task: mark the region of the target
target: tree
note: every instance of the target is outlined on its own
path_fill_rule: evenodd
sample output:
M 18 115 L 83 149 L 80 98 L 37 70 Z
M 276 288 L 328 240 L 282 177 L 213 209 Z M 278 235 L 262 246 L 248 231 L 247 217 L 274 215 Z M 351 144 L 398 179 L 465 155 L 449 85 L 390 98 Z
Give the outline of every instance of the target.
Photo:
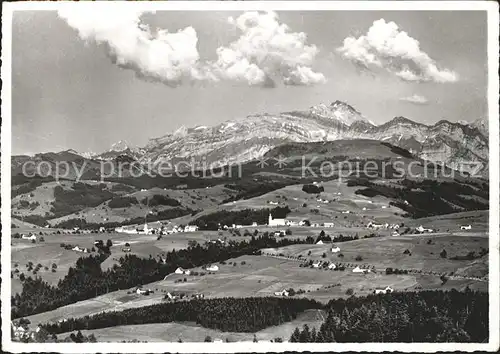
M 299 342 L 300 340 L 300 331 L 298 327 L 297 326 L 291 336 L 290 341 L 291 342 Z
M 112 241 L 109 239 L 108 239 L 106 243 L 106 247 L 109 248 L 111 248 L 113 245 Z
M 257 336 L 256 338 L 256 334 L 254 334 L 253 341 L 255 343 L 259 342 L 258 341 Z
M 311 341 L 311 335 L 309 327 L 307 324 L 305 324 L 300 334 L 299 341 L 302 343 L 306 343 Z
M 212 338 L 208 335 L 207 335 L 204 340 L 204 342 L 212 342 Z
M 440 257 L 443 258 L 447 258 L 447 253 L 445 249 L 443 249 L 440 254 Z

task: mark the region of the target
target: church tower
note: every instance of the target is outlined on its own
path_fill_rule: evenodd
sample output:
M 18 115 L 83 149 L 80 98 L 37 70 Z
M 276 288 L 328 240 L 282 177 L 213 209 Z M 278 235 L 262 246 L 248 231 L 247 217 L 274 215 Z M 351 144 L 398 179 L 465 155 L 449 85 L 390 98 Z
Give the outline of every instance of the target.
M 269 213 L 268 221 L 268 225 L 271 226 L 272 224 L 272 219 L 273 221 L 271 213 Z

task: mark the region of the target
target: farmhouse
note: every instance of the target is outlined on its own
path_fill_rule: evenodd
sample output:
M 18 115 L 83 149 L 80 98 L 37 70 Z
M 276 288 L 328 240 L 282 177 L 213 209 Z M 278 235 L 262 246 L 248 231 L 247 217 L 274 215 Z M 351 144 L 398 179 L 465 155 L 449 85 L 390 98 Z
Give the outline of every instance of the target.
M 462 230 L 471 230 L 471 225 L 463 225 L 459 228 Z
M 269 213 L 268 222 L 268 226 L 284 226 L 286 225 L 286 221 L 287 220 L 278 218 L 274 219 L 273 218 L 271 214 L 272 213 Z
M 181 267 L 179 267 L 175 270 L 175 274 L 181 274 L 190 275 L 191 271 L 190 270 L 186 270 Z
M 431 229 L 424 228 L 421 224 L 420 226 L 416 228 L 416 231 L 421 232 L 427 232 L 431 233 L 434 231 Z
M 362 273 L 367 274 L 365 273 L 369 273 L 372 271 L 369 269 L 363 269 L 358 266 L 357 266 L 351 271 L 354 273 Z
M 316 261 L 312 263 L 312 266 L 315 268 L 319 268 L 322 262 L 320 261 Z
M 324 225 L 324 227 L 328 227 L 329 228 L 334 227 L 334 223 L 330 222 L 325 222 Z
M 315 244 L 319 245 L 323 245 L 324 244 L 322 240 L 320 240 Z
M 348 214 L 351 212 L 348 210 L 344 211 L 342 211 L 342 214 Z
M 289 296 L 289 292 L 285 289 L 284 290 L 277 292 L 274 293 L 275 296 L 282 296 L 286 297 Z
M 129 247 L 124 247 L 123 249 L 122 247 L 122 252 L 128 253 L 126 252 L 131 252 L 131 248 Z
M 375 229 L 382 228 L 388 228 L 389 225 L 387 223 L 385 224 L 377 224 L 373 222 L 369 222 L 367 225 L 367 228 L 371 228 Z
M 207 266 L 205 269 L 208 271 L 214 271 L 214 272 L 219 270 L 219 267 L 216 265 L 212 265 L 214 264 Z
M 334 263 L 330 263 L 328 266 L 328 269 L 332 270 L 336 269 L 336 265 Z
M 198 231 L 198 226 L 194 225 L 186 225 L 184 229 L 184 232 L 194 232 Z
M 340 252 L 340 248 L 337 246 L 333 247 L 332 246 L 331 251 L 332 253 L 336 253 Z
M 388 286 L 384 289 L 376 289 L 374 290 L 374 294 L 381 294 L 392 293 L 394 290 L 390 287 Z
M 22 239 L 31 240 L 35 240 L 37 239 L 36 235 L 32 234 L 28 235 L 22 235 Z
M 136 289 L 136 293 L 140 295 L 150 295 L 148 294 L 152 291 L 149 289 L 144 289 L 137 287 Z

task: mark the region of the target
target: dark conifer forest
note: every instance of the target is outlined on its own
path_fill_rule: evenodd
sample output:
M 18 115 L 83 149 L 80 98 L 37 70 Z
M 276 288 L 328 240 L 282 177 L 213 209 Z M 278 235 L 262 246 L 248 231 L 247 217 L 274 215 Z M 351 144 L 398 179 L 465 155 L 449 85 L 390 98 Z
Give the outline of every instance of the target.
M 291 342 L 473 342 L 480 343 L 488 340 L 488 293 L 475 292 L 468 289 L 462 292 L 454 290 L 442 291 L 402 292 L 383 295 L 372 295 L 365 297 L 351 297 L 347 299 L 339 299 L 331 300 L 325 308 L 328 312 L 327 318 L 319 328 L 313 329 L 306 326 L 301 329 L 297 327 L 290 339 Z

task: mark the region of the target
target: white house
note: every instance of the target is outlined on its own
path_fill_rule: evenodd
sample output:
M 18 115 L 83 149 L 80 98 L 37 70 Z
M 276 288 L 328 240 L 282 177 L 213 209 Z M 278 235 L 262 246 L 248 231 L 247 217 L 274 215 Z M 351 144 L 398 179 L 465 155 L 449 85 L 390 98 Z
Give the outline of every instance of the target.
M 427 232 L 431 233 L 434 231 L 431 229 L 424 228 L 421 224 L 420 226 L 416 228 L 416 231 L 421 232 Z
M 336 265 L 334 263 L 330 263 L 328 266 L 328 269 L 332 270 L 336 269 Z
M 284 290 L 277 292 L 274 293 L 275 296 L 285 296 L 283 297 L 289 296 L 289 292 L 285 289 Z
M 381 294 L 392 293 L 394 290 L 390 287 L 388 286 L 384 289 L 375 289 L 374 292 L 376 294 Z
M 336 253 L 340 252 L 340 248 L 337 246 L 333 247 L 332 246 L 331 251 L 332 253 Z
M 140 295 L 145 294 L 149 294 L 149 289 L 147 289 L 137 288 L 136 291 L 136 293 Z
M 35 240 L 37 239 L 36 235 L 32 234 L 28 235 L 22 235 L 22 239 L 31 240 Z
M 175 274 L 181 274 L 190 275 L 191 271 L 190 270 L 186 270 L 181 267 L 179 267 L 175 270 Z
M 78 246 L 74 246 L 76 247 L 72 248 L 73 251 L 82 252 L 83 252 L 83 249 Z
M 314 262 L 313 262 L 312 266 L 315 268 L 319 268 L 322 262 L 320 261 L 316 261 Z
M 376 229 L 385 227 L 386 229 L 388 226 L 388 224 L 377 224 L 371 221 L 367 224 L 367 228 L 372 228 Z
M 342 211 L 342 214 L 348 214 L 351 212 L 348 210 L 344 211 Z
M 214 272 L 219 270 L 219 269 L 218 265 L 212 265 L 214 264 L 207 266 L 205 269 L 208 271 L 214 271 Z
M 173 295 L 169 292 L 165 295 L 171 300 L 173 300 L 177 299 L 177 296 Z
M 278 219 L 280 218 L 273 219 L 273 218 L 270 212 L 269 215 L 268 222 L 268 226 L 286 226 L 286 220 L 284 219 Z
M 319 245 L 323 245 L 323 241 L 321 240 L 320 240 L 315 244 Z
M 463 225 L 459 228 L 462 230 L 471 230 L 471 225 Z
M 399 232 L 397 231 L 393 231 L 391 235 L 392 236 L 400 236 Z
M 369 273 L 372 271 L 369 269 L 363 269 L 358 266 L 356 266 L 352 271 L 352 272 L 357 273 Z
M 329 228 L 334 227 L 334 223 L 332 222 L 325 222 L 324 225 L 324 227 L 328 227 Z
M 184 229 L 184 232 L 193 232 L 198 231 L 198 226 L 194 225 L 186 225 Z
M 257 226 L 257 222 L 253 222 L 252 225 L 253 226 Z

